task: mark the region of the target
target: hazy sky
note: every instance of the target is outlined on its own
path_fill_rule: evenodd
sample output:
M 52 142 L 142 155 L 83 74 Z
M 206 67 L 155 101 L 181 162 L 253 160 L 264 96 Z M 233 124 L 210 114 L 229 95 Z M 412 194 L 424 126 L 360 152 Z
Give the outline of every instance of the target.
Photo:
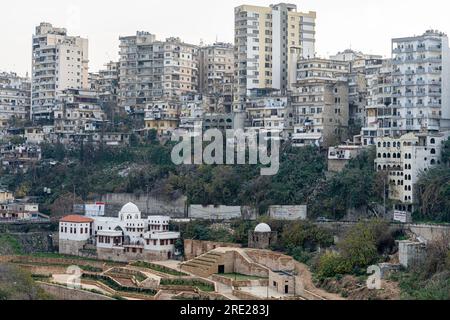
M 15 0 L 1 2 L 0 34 L 2 41 L 0 52 L 0 70 L 13 71 L 24 74 L 31 69 L 31 38 L 35 28 L 43 20 L 59 27 L 66 27 L 70 35 L 80 35 L 89 39 L 90 53 L 90 71 L 97 71 L 103 64 L 112 59 L 116 60 L 118 56 L 119 35 L 133 35 L 137 30 L 148 31 L 155 34 L 160 39 L 175 35 L 187 42 L 199 45 L 201 38 L 206 44 L 216 41 L 233 42 L 234 26 L 234 7 L 242 4 L 267 5 L 278 2 L 266 0 L 93 0 Z M 297 4 L 300 11 L 317 11 L 317 51 L 320 56 L 328 56 L 349 47 L 369 53 L 390 56 L 390 38 L 399 37 L 423 33 L 427 29 L 431 28 L 450 33 L 450 1 L 442 0 L 303 0 L 301 1 L 283 1 Z

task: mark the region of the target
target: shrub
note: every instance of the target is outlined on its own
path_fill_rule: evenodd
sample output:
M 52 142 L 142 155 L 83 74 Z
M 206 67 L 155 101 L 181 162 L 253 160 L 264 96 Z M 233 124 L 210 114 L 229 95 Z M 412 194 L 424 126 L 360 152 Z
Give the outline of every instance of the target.
M 207 292 L 213 292 L 215 289 L 214 285 L 210 283 L 199 280 L 189 279 L 162 279 L 160 283 L 160 285 L 167 286 L 187 286 L 196 287 L 201 290 Z
M 162 266 L 150 263 L 140 261 L 132 263 L 132 267 L 133 266 L 150 269 L 159 272 L 175 276 L 188 276 L 188 274 L 169 268 Z
M 341 275 L 349 273 L 352 271 L 352 267 L 348 260 L 344 259 L 339 253 L 333 252 L 328 251 L 319 258 L 316 268 L 317 270 L 317 275 L 319 279 L 334 277 L 337 275 Z

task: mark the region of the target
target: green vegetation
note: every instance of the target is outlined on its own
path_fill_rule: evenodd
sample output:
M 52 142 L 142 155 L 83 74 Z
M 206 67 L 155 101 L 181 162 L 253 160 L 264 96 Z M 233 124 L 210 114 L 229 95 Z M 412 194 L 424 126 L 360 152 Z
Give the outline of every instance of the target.
M 91 258 L 88 258 L 77 256 L 68 255 L 56 253 L 35 253 L 29 256 L 30 257 L 49 259 L 73 260 L 79 260 L 83 262 L 90 262 L 99 263 L 101 262 L 106 263 L 111 266 L 115 265 L 117 266 L 126 265 L 126 263 L 120 262 L 114 262 L 106 260 L 99 260 Z M 23 257 L 29 257 L 27 255 Z M 89 271 L 91 270 L 87 270 L 85 271 Z
M 389 225 L 381 220 L 370 220 L 372 221 L 362 222 L 352 227 L 344 239 L 338 245 L 338 251 L 325 253 L 319 257 L 315 266 L 316 275 L 319 279 L 323 279 L 333 277 L 337 275 L 353 274 L 358 275 L 365 274 L 366 268 L 371 265 L 386 260 L 387 256 L 392 253 L 395 247 L 396 230 L 390 230 Z
M 184 286 L 195 287 L 202 291 L 207 292 L 214 292 L 215 290 L 214 286 L 210 283 L 195 279 L 162 279 L 160 283 L 161 286 Z
M 450 271 L 447 271 L 436 274 L 429 278 L 424 278 L 419 272 L 407 273 L 405 272 L 393 275 L 390 280 L 398 282 L 402 292 L 401 298 L 407 300 L 442 300 L 446 301 L 450 300 Z
M 158 265 L 150 263 L 139 261 L 131 264 L 132 266 L 150 269 L 158 272 L 163 273 L 174 276 L 188 276 L 187 274 L 173 269 Z
M 416 194 L 420 204 L 419 209 L 415 214 L 414 218 L 419 221 L 434 222 L 441 222 L 450 223 L 450 138 L 443 146 L 441 165 L 431 169 L 423 173 L 416 186 Z
M 321 216 L 337 220 L 342 219 L 346 214 L 349 209 L 369 208 L 375 203 L 383 203 L 384 177 L 384 173 L 377 173 L 374 169 L 374 162 L 376 154 L 375 148 L 368 149 L 351 161 L 343 171 L 335 175 L 321 184 L 318 189 L 314 200 L 309 203 L 309 211 L 316 217 Z
M 450 300 L 450 237 L 448 236 L 437 241 L 430 243 L 427 248 L 427 252 L 425 262 L 419 266 L 415 266 L 410 270 L 393 276 L 393 280 L 398 281 L 402 292 L 402 298 L 410 300 L 412 299 L 419 300 Z
M 31 274 L 11 264 L 0 264 L 0 300 L 48 300 L 52 298 L 47 294 L 38 286 L 36 284 Z
M 262 277 L 245 275 L 237 273 L 230 273 L 228 274 L 218 274 L 218 276 L 224 277 L 230 279 L 240 281 L 261 280 L 268 279 Z
M 7 234 L 0 234 L 0 254 L 7 255 L 18 255 L 23 254 L 23 250 L 22 246 L 19 242 L 14 236 Z
M 256 207 L 259 213 L 265 213 L 270 205 L 289 205 L 308 204 L 310 217 L 325 217 L 338 220 L 344 217 L 349 209 L 370 209 L 383 202 L 384 185 L 386 178 L 385 173 L 374 171 L 375 148 L 369 149 L 351 161 L 343 171 L 328 178 L 324 175 L 327 169 L 326 154 L 314 147 L 296 148 L 284 144 L 281 149 L 280 166 L 279 174 L 272 176 L 260 176 L 260 165 L 214 166 L 203 165 L 175 166 L 171 160 L 172 142 L 160 146 L 151 133 L 144 142 L 136 141 L 129 147 L 107 147 L 95 148 L 89 143 L 68 150 L 61 144 L 43 146 L 43 161 L 25 174 L 11 174 L 3 171 L 0 177 L 0 184 L 19 194 L 40 197 L 43 212 L 57 216 L 69 213 L 73 202 L 73 192 L 75 188 L 76 201 L 90 200 L 96 195 L 117 192 L 141 194 L 146 193 L 148 187 L 151 193 L 166 197 L 169 201 L 183 195 L 187 196 L 189 204 L 199 204 L 244 205 Z M 426 172 L 419 183 L 420 205 L 416 217 L 431 221 L 450 222 L 450 185 L 450 142 L 446 142 L 441 167 Z M 245 237 L 244 229 L 238 231 L 234 240 L 241 243 Z M 43 186 L 51 189 L 53 194 L 44 194 Z M 230 239 L 224 231 L 220 236 L 226 241 Z M 50 164 L 49 159 L 58 161 L 56 165 Z
M 134 293 L 147 295 L 152 296 L 156 295 L 157 291 L 152 289 L 132 287 L 126 287 L 119 284 L 111 278 L 107 276 L 99 275 L 83 274 L 82 277 L 83 278 L 90 280 L 98 281 L 104 284 L 114 290 L 118 292 L 129 293 Z

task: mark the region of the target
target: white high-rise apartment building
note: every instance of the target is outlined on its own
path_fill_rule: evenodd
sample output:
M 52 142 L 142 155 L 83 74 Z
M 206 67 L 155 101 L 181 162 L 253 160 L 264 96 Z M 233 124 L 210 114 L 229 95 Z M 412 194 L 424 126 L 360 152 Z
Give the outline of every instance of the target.
M 441 32 L 430 30 L 420 36 L 392 39 L 392 55 L 394 67 L 393 74 L 393 102 L 397 107 L 397 134 L 402 134 L 407 132 L 436 131 L 449 128 L 450 118 L 450 50 L 447 36 Z
M 88 76 L 88 40 L 80 37 L 70 36 L 67 35 L 67 30 L 63 28 L 57 28 L 48 23 L 41 23 L 36 29 L 32 42 L 33 47 L 32 64 L 32 107 L 31 114 L 33 119 L 37 120 L 50 119 L 50 115 L 59 94 L 66 89 L 87 89 L 89 85 Z
M 235 73 L 235 111 L 242 111 L 245 107 L 245 99 L 253 89 L 274 89 L 284 94 L 290 89 L 291 84 L 295 83 L 297 62 L 300 58 L 311 58 L 315 56 L 315 24 L 316 16 L 315 12 L 302 13 L 297 11 L 297 5 L 283 3 L 264 7 L 245 5 L 235 8 L 235 58 L 236 62 Z

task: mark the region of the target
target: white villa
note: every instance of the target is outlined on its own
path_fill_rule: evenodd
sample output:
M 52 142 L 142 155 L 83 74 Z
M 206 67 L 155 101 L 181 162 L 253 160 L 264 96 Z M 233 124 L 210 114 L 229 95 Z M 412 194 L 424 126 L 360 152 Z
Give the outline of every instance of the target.
M 59 242 L 59 250 L 61 254 L 80 255 L 82 256 L 95 249 L 97 258 L 107 260 L 126 262 L 136 260 L 142 260 L 146 261 L 171 259 L 175 253 L 175 244 L 181 233 L 169 231 L 170 218 L 165 216 L 153 216 L 143 219 L 140 211 L 136 205 L 129 203 L 121 209 L 118 217 L 88 217 L 72 215 L 60 219 Z

